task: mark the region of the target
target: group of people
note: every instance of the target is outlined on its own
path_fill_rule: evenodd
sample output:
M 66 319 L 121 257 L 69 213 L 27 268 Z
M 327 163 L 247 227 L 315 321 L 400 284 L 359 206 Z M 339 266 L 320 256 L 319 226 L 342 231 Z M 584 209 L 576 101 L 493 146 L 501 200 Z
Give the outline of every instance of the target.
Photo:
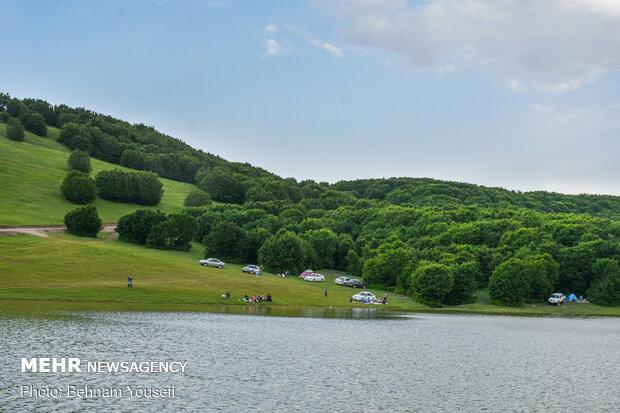
M 264 297 L 263 298 L 260 294 L 258 295 L 254 295 L 250 298 L 247 294 L 245 294 L 244 299 L 245 302 L 250 302 L 254 303 L 259 302 L 272 302 L 272 297 L 270 293 L 269 293 Z
M 278 273 L 277 276 L 278 277 L 280 277 L 285 278 L 290 276 L 290 275 L 289 271 L 284 272 L 284 270 L 282 273 Z

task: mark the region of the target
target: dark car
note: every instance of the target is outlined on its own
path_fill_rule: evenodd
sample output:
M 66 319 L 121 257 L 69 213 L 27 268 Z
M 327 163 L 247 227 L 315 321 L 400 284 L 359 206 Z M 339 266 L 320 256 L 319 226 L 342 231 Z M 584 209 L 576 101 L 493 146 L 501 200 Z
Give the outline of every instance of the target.
M 346 286 L 354 288 L 366 288 L 366 284 L 361 281 L 362 280 L 356 279 L 351 279 L 345 282 L 345 284 Z

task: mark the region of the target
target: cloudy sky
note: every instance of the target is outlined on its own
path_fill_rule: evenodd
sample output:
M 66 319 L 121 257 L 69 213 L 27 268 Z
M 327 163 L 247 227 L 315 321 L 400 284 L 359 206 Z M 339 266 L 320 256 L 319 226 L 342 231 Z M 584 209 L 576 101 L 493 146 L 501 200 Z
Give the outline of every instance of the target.
M 286 177 L 333 182 L 343 179 L 401 176 L 429 177 L 523 190 L 548 190 L 567 193 L 602 193 L 620 195 L 620 15 L 620 0 L 465 0 L 235 1 L 231 0 L 77 1 L 0 1 L 2 16 L 0 52 L 0 90 L 15 96 L 44 98 L 52 103 L 84 107 L 137 123 L 143 123 L 232 161 L 246 161 Z

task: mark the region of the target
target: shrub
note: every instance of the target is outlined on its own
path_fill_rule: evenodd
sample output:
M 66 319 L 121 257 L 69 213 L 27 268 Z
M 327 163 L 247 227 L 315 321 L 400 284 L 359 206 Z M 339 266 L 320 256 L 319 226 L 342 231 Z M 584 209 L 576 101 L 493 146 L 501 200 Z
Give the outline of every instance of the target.
M 68 165 L 71 170 L 75 170 L 80 171 L 86 173 L 90 173 L 92 169 L 89 156 L 87 152 L 79 149 L 75 149 L 70 155 L 68 159 Z
M 150 233 L 147 238 L 146 242 L 146 246 L 150 248 L 188 250 L 191 248 L 190 242 L 194 237 L 197 230 L 197 219 L 188 214 L 184 213 L 178 213 L 176 214 L 170 214 L 166 220 L 153 226 Z
M 6 110 L 11 117 L 19 117 L 22 110 L 23 110 L 23 106 L 20 100 L 16 98 L 12 98 L 7 104 L 6 106 Z
M 23 126 L 18 118 L 10 118 L 7 123 L 6 133 L 8 138 L 15 141 L 25 141 L 25 135 Z
M 98 193 L 101 198 L 117 202 L 134 202 L 143 205 L 155 205 L 159 203 L 163 194 L 162 184 L 155 173 L 149 172 L 126 172 L 118 169 L 103 171 L 97 174 L 96 179 L 96 185 Z
M 0 122 L 5 123 L 9 120 L 10 116 L 5 112 L 0 112 Z
M 93 150 L 93 144 L 88 127 L 85 125 L 80 125 L 71 122 L 63 125 L 61 129 L 58 141 L 71 149 L 81 149 L 91 154 Z
M 35 134 L 44 137 L 47 133 L 47 128 L 44 117 L 40 113 L 32 112 L 26 109 L 21 111 L 20 118 L 26 130 Z
M 95 199 L 95 181 L 85 173 L 73 169 L 72 171 L 68 172 L 60 188 L 63 195 L 70 202 L 78 204 L 87 204 L 93 202 Z
M 191 207 L 197 207 L 210 205 L 212 202 L 209 196 L 206 192 L 199 190 L 194 190 L 189 193 L 185 199 L 184 206 Z
M 67 213 L 64 218 L 64 222 L 67 228 L 67 232 L 79 236 L 96 237 L 98 232 L 102 229 L 102 222 L 98 215 L 97 209 L 92 205 L 87 205 L 87 206 L 76 209 Z
M 119 239 L 123 241 L 132 242 L 144 245 L 152 229 L 152 227 L 166 220 L 166 216 L 163 212 L 145 209 L 143 210 L 138 210 L 130 214 L 122 216 L 118 221 L 116 231 L 119 235 Z

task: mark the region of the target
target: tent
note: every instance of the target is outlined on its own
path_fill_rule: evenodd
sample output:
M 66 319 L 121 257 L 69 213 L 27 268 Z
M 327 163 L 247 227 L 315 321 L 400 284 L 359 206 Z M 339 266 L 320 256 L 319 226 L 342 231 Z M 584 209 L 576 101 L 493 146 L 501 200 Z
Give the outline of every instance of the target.
M 576 302 L 578 301 L 576 296 L 575 295 L 571 293 L 567 298 L 567 301 L 572 302 Z
M 303 272 L 299 275 L 300 278 L 305 279 L 305 277 L 313 273 L 313 271 L 309 269 Z

